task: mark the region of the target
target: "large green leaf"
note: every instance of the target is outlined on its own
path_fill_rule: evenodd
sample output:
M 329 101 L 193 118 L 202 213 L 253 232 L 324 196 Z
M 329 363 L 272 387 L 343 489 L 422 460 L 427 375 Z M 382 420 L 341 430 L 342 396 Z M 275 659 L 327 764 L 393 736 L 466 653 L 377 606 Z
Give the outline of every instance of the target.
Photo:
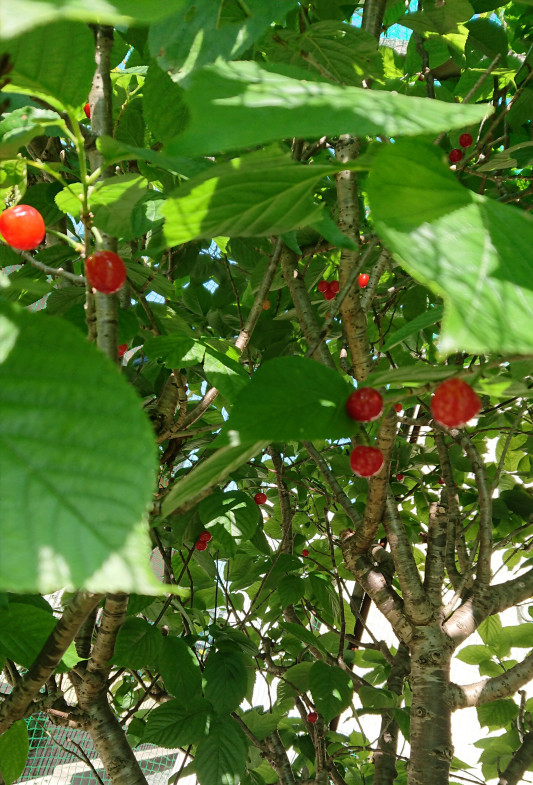
M 321 661 L 317 661 L 312 666 L 309 677 L 309 684 L 315 705 L 319 713 L 323 716 L 326 723 L 339 714 L 350 704 L 353 694 L 353 681 L 347 673 L 337 666 L 331 666 Z
M 0 738 L 0 773 L 6 785 L 12 785 L 22 774 L 24 770 L 28 754 L 29 746 L 28 731 L 24 720 L 19 720 L 12 725 Z
M 237 443 L 248 443 L 261 439 L 272 441 L 308 440 L 326 438 L 348 438 L 356 432 L 357 426 L 346 414 L 345 403 L 353 388 L 335 371 L 312 360 L 299 357 L 284 357 L 265 362 L 256 372 L 249 383 L 237 397 L 229 419 L 216 443 L 220 444 Z
M 246 4 L 218 4 L 210 0 L 189 0 L 184 8 L 173 15 L 172 19 L 151 25 L 148 42 L 152 56 L 157 57 L 162 69 L 169 72 L 176 81 L 186 78 L 193 69 L 214 62 L 217 58 L 234 59 L 249 48 L 260 35 L 275 22 L 282 22 L 287 13 L 298 4 L 293 0 L 246 0 Z
M 36 95 L 43 95 L 64 106 L 77 107 L 86 101 L 90 90 L 94 73 L 94 36 L 88 27 L 82 23 L 61 21 L 28 32 L 4 45 L 3 49 L 7 50 L 13 63 L 13 69 L 10 74 L 10 88 Z M 10 2 L 1 6 L 10 8 L 17 3 Z
M 487 107 L 454 104 L 380 91 L 291 78 L 268 70 L 251 61 L 225 63 L 221 62 L 200 69 L 193 74 L 186 99 L 191 113 L 191 121 L 185 132 L 167 146 L 170 154 L 199 155 L 245 147 L 289 137 L 305 137 L 315 139 L 321 136 L 351 133 L 361 136 L 385 134 L 395 137 L 401 134 L 413 135 L 438 132 L 479 122 L 485 115 Z
M 202 462 L 184 477 L 174 484 L 171 491 L 163 500 L 161 512 L 164 518 L 183 506 L 191 507 L 194 500 L 199 500 L 208 495 L 209 488 L 213 488 L 234 471 L 256 455 L 267 445 L 269 441 L 259 441 L 252 444 L 229 446 L 217 450 Z
M 162 640 L 161 632 L 150 623 L 141 618 L 135 617 L 127 617 L 119 631 L 116 642 L 113 658 L 113 662 L 117 665 L 136 670 L 146 667 L 153 668 L 157 661 Z
M 218 524 L 222 525 L 231 536 L 238 541 L 242 539 L 251 539 L 257 527 L 257 506 L 248 494 L 241 491 L 226 491 L 224 492 L 215 492 L 202 501 L 199 506 L 199 515 L 204 526 Z
M 64 126 L 64 122 L 56 112 L 31 106 L 26 106 L 6 114 L 0 123 L 0 159 L 8 159 L 15 158 L 19 150 L 36 136 L 47 132 L 51 135 L 58 132 Z
M 168 692 L 178 698 L 183 702 L 190 702 L 201 693 L 202 678 L 198 661 L 192 649 L 182 640 L 174 636 L 169 636 L 162 639 L 159 655 L 159 671 Z
M 400 24 L 413 30 L 418 33 L 435 32 L 442 34 L 457 32 L 457 27 L 460 22 L 466 22 L 474 16 L 474 10 L 468 0 L 454 0 L 453 2 L 434 7 L 429 7 L 428 10 L 418 11 L 401 17 Z
M 213 721 L 210 727 L 208 736 L 201 740 L 198 746 L 194 762 L 194 766 L 200 785 L 237 785 L 244 773 L 248 747 L 246 738 L 234 719 L 230 717 L 224 717 Z
M 259 152 L 218 165 L 181 186 L 166 202 L 162 211 L 166 219 L 164 232 L 168 245 L 177 245 L 196 238 L 224 235 L 235 237 L 241 236 L 254 237 L 281 234 L 319 221 L 322 209 L 313 200 L 313 187 L 318 180 L 335 172 L 334 168 L 326 165 L 304 166 L 275 150 Z
M 201 697 L 197 696 L 188 700 L 185 706 L 180 699 L 173 699 L 154 709 L 149 715 L 142 742 L 150 742 L 166 748 L 174 749 L 181 746 L 198 742 L 204 735 L 209 725 L 209 721 L 211 708 L 209 703 Z
M 478 707 L 477 710 L 478 719 L 481 726 L 498 727 L 508 725 L 506 724 L 515 719 L 518 713 L 518 706 L 511 700 L 502 700 L 504 699 L 490 702 Z
M 52 614 L 38 607 L 32 605 L 15 602 L 11 602 L 7 608 L 0 610 L 0 628 L 2 632 L 0 640 L 0 654 L 27 668 L 31 666 L 44 644 L 56 625 L 56 619 Z M 20 634 L 23 629 L 25 634 Z
M 8 38 L 38 26 L 62 19 L 73 20 L 111 25 L 121 25 L 125 26 L 147 24 L 154 22 L 167 16 L 183 6 L 186 0 L 152 0 L 148 3 L 144 0 L 83 0 L 11 0 L 0 4 L 0 37 Z M 68 37 L 61 43 L 72 59 L 71 41 Z
M 154 135 L 156 139 L 166 142 L 175 137 L 177 132 L 185 128 L 188 121 L 188 110 L 183 99 L 183 89 L 171 80 L 170 75 L 153 63 L 149 68 L 143 88 L 143 113 L 147 127 Z M 173 32 L 179 34 L 179 30 L 171 28 Z M 165 106 L 165 111 L 161 111 L 161 106 Z M 166 20 L 163 25 L 168 29 Z
M 246 695 L 248 683 L 247 668 L 247 661 L 243 654 L 237 648 L 231 647 L 210 653 L 207 659 L 203 674 L 205 682 L 204 693 L 206 698 L 211 702 L 217 713 L 222 714 L 230 713 L 238 707 Z
M 155 465 L 154 437 L 148 421 L 141 410 L 137 396 L 105 356 L 96 350 L 77 329 L 60 319 L 4 306 L 0 310 L 0 466 L 0 588 L 18 591 L 49 592 L 61 587 L 85 587 L 94 591 L 135 591 L 151 594 L 162 589 L 154 577 L 148 558 L 150 549 L 145 514 L 152 497 Z
M 478 195 L 461 186 L 452 172 L 445 166 L 442 152 L 434 146 L 410 140 L 399 140 L 395 144 L 384 146 L 377 158 L 368 180 L 368 194 L 376 229 L 391 250 L 397 254 L 410 274 L 443 297 L 445 304 L 440 350 L 446 354 L 459 350 L 477 354 L 490 352 L 533 353 L 533 337 L 530 328 L 533 317 L 533 291 L 531 285 L 531 248 L 533 244 L 533 218 L 523 211 Z

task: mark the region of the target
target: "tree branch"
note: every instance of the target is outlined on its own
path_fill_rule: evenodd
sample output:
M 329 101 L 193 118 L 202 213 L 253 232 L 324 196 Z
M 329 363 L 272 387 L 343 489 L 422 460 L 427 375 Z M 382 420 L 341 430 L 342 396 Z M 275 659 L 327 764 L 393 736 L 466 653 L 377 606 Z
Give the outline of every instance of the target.
M 484 679 L 474 683 L 465 685 L 450 684 L 452 700 L 452 710 L 481 705 L 495 700 L 512 696 L 533 678 L 533 651 L 521 662 L 517 664 L 504 673 L 495 677 Z
M 355 526 L 359 526 L 362 522 L 361 516 L 341 487 L 333 473 L 320 453 L 315 448 L 311 442 L 303 441 L 302 443 L 310 456 L 315 462 L 325 480 L 331 488 L 334 498 L 342 507 Z

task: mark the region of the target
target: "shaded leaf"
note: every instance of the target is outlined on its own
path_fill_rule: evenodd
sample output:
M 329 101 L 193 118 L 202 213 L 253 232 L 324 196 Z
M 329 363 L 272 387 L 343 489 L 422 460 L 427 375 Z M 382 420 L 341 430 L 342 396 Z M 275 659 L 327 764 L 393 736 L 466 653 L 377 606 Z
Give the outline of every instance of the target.
M 150 742 L 166 748 L 174 749 L 181 746 L 196 743 L 202 739 L 208 729 L 211 709 L 210 704 L 201 697 L 190 698 L 185 704 L 181 699 L 172 699 L 154 709 L 149 715 L 143 737 L 143 742 Z

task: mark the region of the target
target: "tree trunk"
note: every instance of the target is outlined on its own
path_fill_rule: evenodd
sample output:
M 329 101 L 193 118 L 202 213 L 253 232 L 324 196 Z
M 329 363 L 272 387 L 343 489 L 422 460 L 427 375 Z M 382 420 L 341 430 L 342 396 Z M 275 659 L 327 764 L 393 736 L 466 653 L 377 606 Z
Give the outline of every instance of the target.
M 449 673 L 452 647 L 448 638 L 442 632 L 436 623 L 424 628 L 418 628 L 418 633 L 410 644 L 411 658 L 411 687 L 413 695 L 412 700 L 410 734 L 411 753 L 408 777 L 408 785 L 447 785 L 449 781 L 449 771 L 453 753 L 451 737 L 451 707 L 448 699 L 449 687 Z
M 88 730 L 102 764 L 113 785 L 149 785 L 127 740 L 125 732 L 108 704 L 105 693 L 102 693 L 86 707 L 86 712 L 92 720 Z

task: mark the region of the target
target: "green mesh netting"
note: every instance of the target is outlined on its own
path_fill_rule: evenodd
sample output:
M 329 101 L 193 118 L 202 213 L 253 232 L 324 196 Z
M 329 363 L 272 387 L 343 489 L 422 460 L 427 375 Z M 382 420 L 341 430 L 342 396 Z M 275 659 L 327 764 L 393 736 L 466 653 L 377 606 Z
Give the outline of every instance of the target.
M 42 785 L 107 785 L 111 782 L 98 759 L 96 751 L 89 736 L 85 731 L 58 727 L 52 724 L 45 713 L 30 717 L 26 721 L 29 738 L 29 755 L 23 774 L 16 783 Z M 179 753 L 166 751 L 153 745 L 145 744 L 135 748 L 135 754 L 149 785 L 166 785 Z

